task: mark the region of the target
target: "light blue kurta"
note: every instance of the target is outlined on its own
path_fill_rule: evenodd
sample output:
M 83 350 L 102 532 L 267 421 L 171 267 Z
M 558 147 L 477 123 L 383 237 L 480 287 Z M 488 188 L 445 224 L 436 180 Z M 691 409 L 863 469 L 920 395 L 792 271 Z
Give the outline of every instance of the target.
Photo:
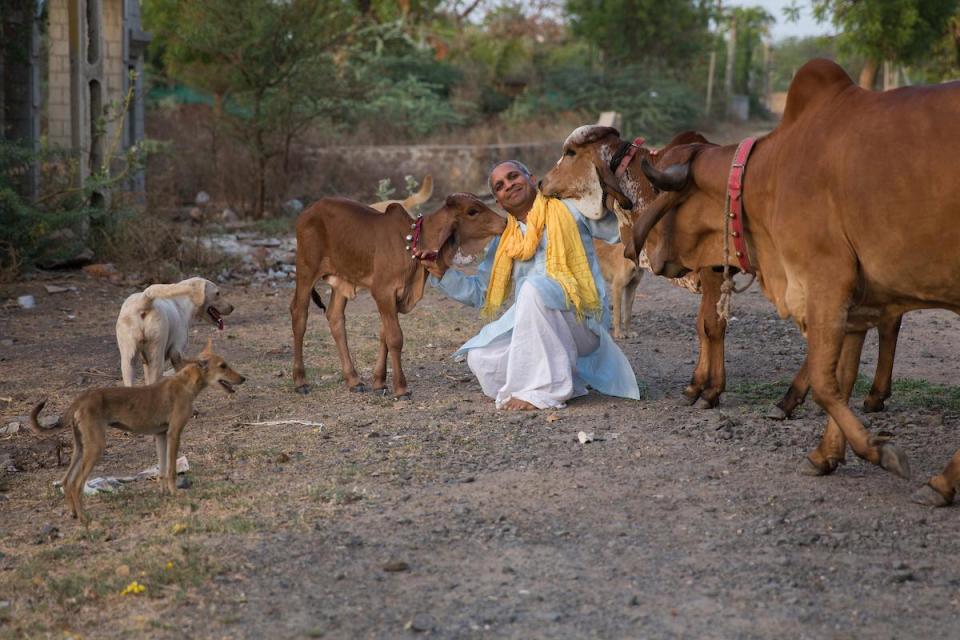
M 576 221 L 589 264 L 602 301 L 602 318 L 584 317 L 585 325 L 600 338 L 599 347 L 594 351 L 577 359 L 575 374 L 584 382 L 603 394 L 639 400 L 640 393 L 634 372 L 625 356 L 609 335 L 610 315 L 605 286 L 592 242 L 593 237 L 612 243 L 620 241 L 617 217 L 607 214 L 600 222 L 585 218 L 569 200 L 563 200 Z M 431 275 L 429 281 L 449 297 L 476 308 L 482 307 L 496 251 L 500 238 L 496 237 L 488 246 L 485 257 L 474 276 L 449 268 L 441 280 Z M 564 311 L 569 310 L 561 285 L 546 275 L 546 255 L 547 233 L 545 228 L 535 256 L 527 261 L 514 260 L 512 278 L 514 296 L 525 281 L 535 286 L 548 308 Z M 464 344 L 454 355 L 462 354 L 474 348 L 485 347 L 498 338 L 512 332 L 515 321 L 515 304 L 509 307 L 500 317 L 484 326 L 479 333 Z M 521 223 L 520 228 L 525 233 L 526 225 Z

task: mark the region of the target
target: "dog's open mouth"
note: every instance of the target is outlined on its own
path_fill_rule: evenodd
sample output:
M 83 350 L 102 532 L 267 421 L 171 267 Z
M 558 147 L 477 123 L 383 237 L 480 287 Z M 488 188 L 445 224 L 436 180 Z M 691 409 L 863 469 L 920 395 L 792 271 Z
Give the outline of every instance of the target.
M 221 379 L 217 382 L 225 389 L 230 393 L 234 393 L 235 390 L 232 384 L 225 380 Z
M 212 306 L 208 306 L 206 312 L 217 325 L 219 330 L 224 330 L 224 324 L 222 316 L 218 310 Z

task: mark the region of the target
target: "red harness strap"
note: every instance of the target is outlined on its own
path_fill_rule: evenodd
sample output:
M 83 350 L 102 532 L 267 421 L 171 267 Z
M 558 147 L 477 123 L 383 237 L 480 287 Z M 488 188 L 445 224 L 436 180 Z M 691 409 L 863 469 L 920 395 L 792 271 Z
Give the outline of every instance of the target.
M 742 271 L 751 274 L 755 274 L 755 270 L 750 261 L 745 240 L 743 221 L 744 214 L 742 194 L 743 190 L 743 179 L 748 159 L 757 138 L 750 137 L 743 140 L 738 146 L 733 159 L 728 180 L 727 207 L 735 250 Z
M 630 145 L 617 167 L 614 173 L 615 177 L 619 177 L 623 174 L 641 146 L 642 146 L 646 139 L 642 137 L 637 137 Z

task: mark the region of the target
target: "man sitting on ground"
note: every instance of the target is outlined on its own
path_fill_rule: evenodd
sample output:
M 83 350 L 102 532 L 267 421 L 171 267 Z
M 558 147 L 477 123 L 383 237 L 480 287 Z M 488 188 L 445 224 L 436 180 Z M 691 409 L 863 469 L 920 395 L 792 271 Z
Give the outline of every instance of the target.
M 509 213 L 505 232 L 489 244 L 485 258 L 473 277 L 451 268 L 443 273 L 435 262 L 423 261 L 433 275 L 429 280 L 451 298 L 482 309 L 483 316 L 494 316 L 512 290 L 516 295 L 515 303 L 500 317 L 488 324 L 456 353 L 466 353 L 468 365 L 478 379 L 484 393 L 495 400 L 497 407 L 509 410 L 527 410 L 565 407 L 566 400 L 587 394 L 586 384 L 607 395 L 639 399 L 639 390 L 632 368 L 607 331 L 610 321 L 604 283 L 591 243 L 591 236 L 610 242 L 619 242 L 618 223 L 612 214 L 599 221 L 587 219 L 569 202 L 543 197 L 526 165 L 514 160 L 498 163 L 490 175 L 490 187 L 499 205 Z

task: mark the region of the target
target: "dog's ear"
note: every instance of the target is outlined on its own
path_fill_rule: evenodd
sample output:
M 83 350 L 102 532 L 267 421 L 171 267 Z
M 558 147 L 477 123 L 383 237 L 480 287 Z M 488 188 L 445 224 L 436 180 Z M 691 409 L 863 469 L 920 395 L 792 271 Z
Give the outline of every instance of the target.
M 203 307 L 207 297 L 207 286 L 215 287 L 214 283 L 202 278 L 196 278 L 191 281 L 190 301 L 197 307 Z
M 212 338 L 208 338 L 207 343 L 204 348 L 200 353 L 201 357 L 206 356 L 210 356 L 214 354 L 213 349 L 213 343 Z

